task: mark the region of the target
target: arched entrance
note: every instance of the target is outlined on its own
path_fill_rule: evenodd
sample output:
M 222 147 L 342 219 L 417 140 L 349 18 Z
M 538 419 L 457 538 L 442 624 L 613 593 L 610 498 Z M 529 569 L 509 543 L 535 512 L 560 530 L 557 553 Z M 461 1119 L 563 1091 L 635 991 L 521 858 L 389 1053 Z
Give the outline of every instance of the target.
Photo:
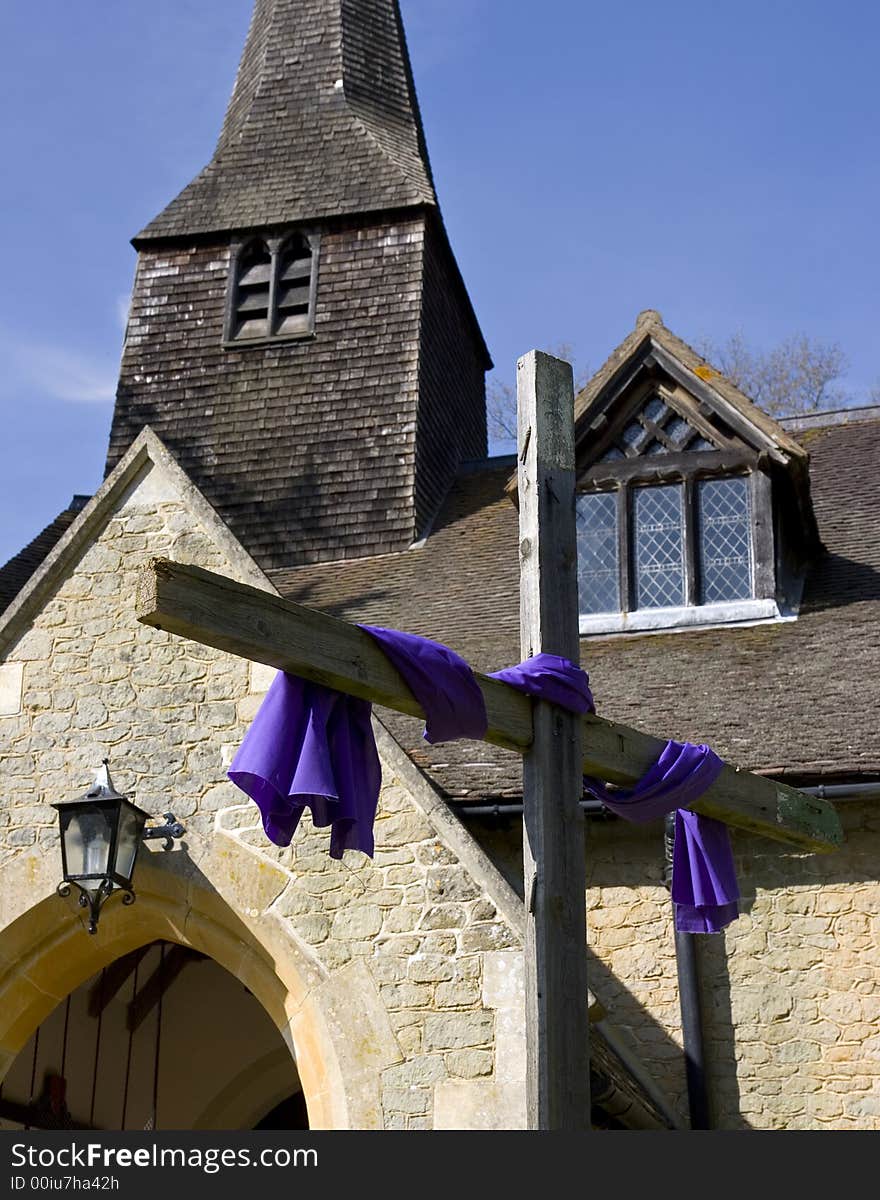
M 276 1027 L 245 985 L 207 956 L 191 948 L 163 941 L 147 944 L 113 961 L 67 996 L 40 1025 L 7 1072 L 0 1097 L 0 1127 L 127 1129 L 251 1129 L 273 1113 L 290 1128 L 307 1128 L 306 1108 L 294 1060 Z
M 5 1077 L 40 1025 L 72 993 L 118 960 L 151 943 L 164 942 L 198 951 L 242 983 L 269 1018 L 295 1067 L 307 1106 L 310 1129 L 383 1128 L 379 1086 L 380 1071 L 403 1058 L 375 985 L 362 963 L 354 961 L 331 974 L 298 941 L 286 921 L 271 910 L 279 891 L 280 870 L 231 839 L 216 837 L 208 852 L 146 853 L 136 872 L 137 902 L 129 908 L 109 901 L 103 912 L 97 936 L 89 936 L 74 897 L 63 900 L 55 894 L 58 866 L 51 856 L 25 855 L 6 866 L 0 897 L 0 1082 Z M 262 1118 L 256 1101 L 247 1116 L 235 1111 L 232 1094 L 223 1088 L 200 1118 L 203 1128 L 241 1128 Z M 250 1067 L 251 1072 L 231 1087 L 245 1089 L 269 1070 L 282 1070 L 277 1059 Z

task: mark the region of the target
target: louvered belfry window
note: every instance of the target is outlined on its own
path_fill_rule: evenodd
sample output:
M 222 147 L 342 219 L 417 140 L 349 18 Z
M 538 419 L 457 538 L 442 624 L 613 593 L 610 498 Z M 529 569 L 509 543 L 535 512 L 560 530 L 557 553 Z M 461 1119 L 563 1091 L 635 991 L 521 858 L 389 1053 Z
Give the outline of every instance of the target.
M 282 246 L 279 258 L 276 294 L 275 333 L 282 336 L 292 334 L 308 332 L 310 328 L 309 322 L 312 264 L 312 253 L 308 242 L 300 235 L 294 235 Z
M 236 339 L 265 338 L 269 335 L 269 311 L 271 284 L 272 256 L 264 242 L 255 241 L 246 246 L 239 257 L 238 276 L 234 306 L 234 328 L 232 336 Z
M 227 344 L 256 343 L 307 336 L 313 333 L 317 258 L 317 236 L 296 232 L 285 237 L 255 238 L 233 247 L 233 270 L 225 340 Z

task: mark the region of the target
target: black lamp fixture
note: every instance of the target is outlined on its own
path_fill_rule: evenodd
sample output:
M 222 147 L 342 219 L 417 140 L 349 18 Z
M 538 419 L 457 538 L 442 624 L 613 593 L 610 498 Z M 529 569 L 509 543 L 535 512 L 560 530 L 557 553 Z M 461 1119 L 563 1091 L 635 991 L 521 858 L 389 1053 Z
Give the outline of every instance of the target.
M 170 849 L 174 840 L 183 836 L 185 830 L 172 813 L 164 814 L 166 824 L 145 828 L 150 815 L 116 790 L 109 773 L 108 760 L 104 760 L 89 791 L 76 800 L 54 804 L 59 814 L 64 879 L 57 889 L 59 896 L 70 896 L 71 884 L 79 890 L 79 905 L 89 910 L 89 934 L 96 934 L 102 904 L 116 891 L 122 891 L 122 904 L 129 905 L 136 901 L 132 881 L 141 841 L 161 837 L 166 839 L 166 849 Z

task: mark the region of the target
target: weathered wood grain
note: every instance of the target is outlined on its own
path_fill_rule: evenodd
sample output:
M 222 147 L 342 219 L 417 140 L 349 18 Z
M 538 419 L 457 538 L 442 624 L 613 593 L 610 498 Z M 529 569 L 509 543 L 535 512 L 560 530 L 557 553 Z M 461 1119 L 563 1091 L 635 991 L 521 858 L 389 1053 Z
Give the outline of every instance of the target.
M 590 1129 L 590 1111 L 584 845 L 580 717 L 548 703 L 535 702 L 533 742 L 523 756 L 523 846 L 525 913 L 524 966 L 526 1021 L 526 1093 L 529 1129 L 585 1131 Z M 539 653 L 559 654 L 577 663 L 579 654 L 572 369 L 569 364 L 534 350 L 517 362 L 521 650 L 523 660 Z
M 424 716 L 408 688 L 370 637 L 351 624 L 201 568 L 155 559 L 141 572 L 136 601 L 137 618 L 143 623 L 287 671 L 411 715 Z M 831 804 L 785 785 L 726 766 L 716 782 L 693 808 L 738 827 L 812 851 L 834 850 L 843 840 L 839 820 Z M 635 782 L 657 758 L 665 741 L 592 715 L 582 720 L 582 771 L 620 786 Z M 477 675 L 486 702 L 489 725 L 487 741 L 522 753 L 532 743 L 532 706 L 530 700 L 503 683 Z

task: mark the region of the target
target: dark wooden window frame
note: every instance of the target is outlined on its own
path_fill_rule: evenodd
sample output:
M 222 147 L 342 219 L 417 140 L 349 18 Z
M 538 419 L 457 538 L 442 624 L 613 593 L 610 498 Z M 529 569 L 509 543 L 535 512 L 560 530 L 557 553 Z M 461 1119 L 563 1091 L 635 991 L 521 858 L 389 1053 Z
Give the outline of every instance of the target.
M 775 579 L 771 480 L 757 465 L 757 457 L 739 452 L 718 451 L 667 455 L 649 460 L 642 458 L 597 464 L 580 478 L 578 488 L 579 493 L 617 493 L 617 522 L 620 613 L 640 611 L 634 607 L 633 534 L 633 492 L 638 487 L 683 483 L 685 600 L 681 607 L 700 608 L 697 561 L 696 484 L 701 479 L 722 479 L 745 475 L 749 482 L 753 584 L 753 599 L 774 599 Z
M 313 230 L 297 228 L 287 230 L 279 234 L 265 235 L 257 234 L 233 241 L 232 246 L 224 326 L 223 344 L 225 348 L 239 350 L 247 347 L 272 345 L 284 342 L 298 341 L 314 338 L 320 234 Z M 264 337 L 236 337 L 237 300 L 240 266 L 244 253 L 257 242 L 265 246 L 270 256 L 270 273 L 267 321 L 270 332 Z M 278 318 L 277 298 L 279 286 L 279 270 L 287 244 L 295 237 L 302 238 L 309 246 L 311 261 L 307 319 L 302 329 L 291 332 L 271 332 Z

